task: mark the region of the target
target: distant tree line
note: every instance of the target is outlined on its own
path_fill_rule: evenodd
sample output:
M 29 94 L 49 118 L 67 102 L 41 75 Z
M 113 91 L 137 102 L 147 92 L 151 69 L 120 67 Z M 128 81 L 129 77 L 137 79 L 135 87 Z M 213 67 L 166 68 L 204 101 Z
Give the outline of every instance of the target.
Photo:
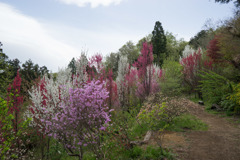
M 45 66 L 41 66 L 41 68 L 38 64 L 34 64 L 34 62 L 30 59 L 25 62 L 21 65 L 21 64 L 20 60 L 16 58 L 14 59 L 8 59 L 10 58 L 6 55 L 8 54 L 3 53 L 3 49 L 1 49 L 0 52 L 0 96 L 4 97 L 6 94 L 6 89 L 8 86 L 14 79 L 17 75 L 18 70 L 22 78 L 22 82 L 23 92 L 25 92 L 27 95 L 27 90 L 32 86 L 32 82 L 36 80 L 40 77 L 45 74 L 48 74 L 49 76 L 49 71 L 47 67 Z

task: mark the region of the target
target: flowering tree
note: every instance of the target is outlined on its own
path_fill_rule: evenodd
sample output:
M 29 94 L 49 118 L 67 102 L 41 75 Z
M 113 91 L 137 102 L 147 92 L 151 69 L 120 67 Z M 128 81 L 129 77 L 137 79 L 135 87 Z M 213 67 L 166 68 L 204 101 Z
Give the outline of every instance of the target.
M 125 76 L 128 72 L 128 66 L 129 66 L 127 57 L 125 56 L 121 56 L 118 64 L 118 75 L 116 79 L 117 85 L 118 94 L 119 98 L 120 106 L 124 108 L 128 107 L 127 106 L 126 101 L 127 89 L 125 85 Z
M 195 51 L 190 45 L 186 45 L 183 51 L 182 52 L 182 57 L 180 57 L 180 62 L 182 58 L 185 58 L 189 56 L 189 55 L 193 55 Z
M 224 57 L 223 56 L 220 52 L 220 47 L 218 46 L 219 44 L 219 37 L 217 36 L 215 36 L 214 39 L 212 39 L 209 43 L 209 45 L 207 49 L 207 56 L 209 56 L 213 62 L 214 63 L 220 63 L 224 61 Z
M 137 85 L 139 81 L 138 76 L 138 71 L 136 67 L 132 67 L 129 65 L 128 73 L 125 76 L 125 84 L 124 82 L 125 87 L 127 90 L 127 101 L 130 107 L 131 106 L 136 106 L 139 102 L 138 96 L 137 98 L 136 96 L 136 92 L 138 88 L 137 88 L 138 86 Z
M 106 81 L 107 81 L 106 84 L 107 90 L 109 93 L 108 104 L 109 108 L 112 108 L 113 106 L 117 106 L 119 102 L 118 101 L 117 88 L 117 84 L 114 82 L 113 77 L 113 73 L 111 68 L 108 73 Z
M 82 52 L 80 58 L 77 60 L 76 65 L 76 74 L 72 76 L 75 76 L 75 79 L 77 76 L 77 79 L 76 79 L 78 83 L 82 83 L 86 82 L 88 77 L 86 67 L 87 69 L 88 64 L 88 60 L 85 54 L 85 53 Z
M 21 105 L 23 104 L 23 98 L 24 97 L 20 96 L 21 82 L 21 78 L 18 71 L 16 76 L 12 84 L 10 84 L 7 90 L 8 90 L 8 92 L 7 99 L 10 113 L 14 115 L 13 125 L 14 127 L 15 132 L 18 132 L 18 123 L 20 122 L 19 117 L 19 113 L 21 109 Z
M 89 64 L 88 62 L 89 70 L 88 72 L 89 76 L 89 81 L 91 81 L 93 79 L 97 79 L 101 81 L 104 81 L 106 77 L 105 73 L 105 69 L 103 64 L 102 61 L 103 58 L 101 54 L 97 54 L 93 55 L 90 59 Z
M 211 69 L 212 63 L 212 61 L 207 60 L 209 59 L 204 59 L 203 54 L 201 49 L 197 50 L 199 51 L 192 53 L 194 54 L 190 54 L 186 57 L 181 59 L 180 63 L 183 67 L 183 70 L 184 80 L 187 85 L 190 86 L 190 90 L 199 94 L 199 97 L 201 97 L 201 93 L 197 90 L 197 88 L 199 85 L 200 78 L 199 73 L 198 75 L 200 69 L 206 68 Z
M 135 66 L 138 70 L 137 71 L 138 78 L 139 80 L 137 84 L 137 88 L 136 95 L 142 100 L 143 100 L 150 94 L 158 91 L 159 89 L 156 79 L 154 77 L 155 71 L 153 65 L 153 59 L 152 46 L 148 44 L 145 42 L 143 45 L 141 52 L 141 54 L 135 64 Z
M 53 137 L 63 143 L 64 147 L 68 152 L 70 156 L 77 156 L 82 160 L 83 152 L 83 148 L 89 146 L 99 159 L 101 157 L 100 148 L 100 134 L 101 130 L 105 130 L 106 126 L 110 120 L 110 117 L 108 109 L 105 105 L 105 101 L 108 97 L 108 91 L 104 88 L 104 84 L 99 81 L 92 81 L 89 83 L 84 85 L 83 88 L 69 89 L 69 96 L 64 98 L 64 102 L 58 107 L 62 110 L 59 112 L 49 120 L 43 119 L 42 120 L 46 125 L 46 129 L 45 131 L 48 135 Z M 49 110 L 45 110 L 45 114 L 48 114 Z
M 27 145 L 30 141 L 26 135 L 27 135 L 26 128 L 30 120 L 30 119 L 25 120 L 21 119 L 20 115 L 21 107 L 23 103 L 23 98 L 20 94 L 21 82 L 21 78 L 18 71 L 17 70 L 17 75 L 14 80 L 12 84 L 9 84 L 9 86 L 7 90 L 7 101 L 4 101 L 4 100 L 0 98 L 0 155 L 1 159 L 13 159 L 13 158 L 17 159 L 26 158 L 26 155 L 28 151 Z

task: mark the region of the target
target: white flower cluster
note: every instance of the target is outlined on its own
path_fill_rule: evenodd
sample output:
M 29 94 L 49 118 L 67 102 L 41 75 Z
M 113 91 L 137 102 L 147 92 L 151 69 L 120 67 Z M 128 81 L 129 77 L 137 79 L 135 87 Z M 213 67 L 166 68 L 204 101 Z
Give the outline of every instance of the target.
M 152 65 L 152 69 L 154 71 L 154 77 L 156 80 L 159 80 L 160 77 L 160 74 L 161 74 L 161 68 L 157 64 L 154 64 Z M 148 68 L 149 68 L 149 67 Z M 149 70 L 149 69 L 148 69 Z
M 119 61 L 118 64 L 118 75 L 116 79 L 117 85 L 118 94 L 120 103 L 122 105 L 121 103 L 123 103 L 125 99 L 124 100 L 125 96 L 125 91 L 126 93 L 124 85 L 125 75 L 128 73 L 129 69 L 129 65 L 127 56 L 121 56 Z
M 186 45 L 182 53 L 182 57 L 180 57 L 179 61 L 180 61 L 184 58 L 188 57 L 189 55 L 193 55 L 194 53 L 198 51 L 202 54 L 202 50 L 200 47 L 197 51 L 193 49 L 190 45 Z
M 85 53 L 82 52 L 81 55 L 80 59 L 76 62 L 76 73 L 77 73 L 75 78 L 76 78 L 77 81 L 74 81 L 74 83 L 79 82 L 85 82 L 87 81 L 87 77 L 86 68 L 88 64 L 88 60 L 85 54 Z
M 180 62 L 183 58 L 189 57 L 187 56 L 192 55 L 193 55 L 195 51 L 190 45 L 186 45 L 183 51 L 182 50 L 182 55 L 179 59 Z

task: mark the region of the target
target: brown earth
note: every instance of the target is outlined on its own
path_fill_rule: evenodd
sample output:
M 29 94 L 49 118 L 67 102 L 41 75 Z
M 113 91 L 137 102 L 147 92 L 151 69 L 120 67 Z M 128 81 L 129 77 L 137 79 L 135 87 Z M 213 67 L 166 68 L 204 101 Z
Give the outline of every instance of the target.
M 163 140 L 162 145 L 167 148 L 171 148 L 173 152 L 177 154 L 177 159 L 186 160 L 240 160 L 240 124 L 231 122 L 228 120 L 233 120 L 233 118 L 222 117 L 218 115 L 215 115 L 208 113 L 204 110 L 204 106 L 199 105 L 184 98 L 188 112 L 194 115 L 208 125 L 208 131 L 198 131 L 186 130 L 186 132 L 167 132 L 164 136 Z M 158 139 L 160 135 L 155 133 L 151 138 L 149 143 L 155 145 L 157 141 L 157 137 Z

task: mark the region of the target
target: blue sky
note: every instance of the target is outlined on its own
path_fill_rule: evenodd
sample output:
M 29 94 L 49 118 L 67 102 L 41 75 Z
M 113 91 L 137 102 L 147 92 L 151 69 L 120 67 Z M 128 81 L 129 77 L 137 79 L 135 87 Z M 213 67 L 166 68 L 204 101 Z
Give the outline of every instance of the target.
M 138 40 L 152 32 L 156 21 L 160 21 L 165 31 L 171 32 L 179 38 L 183 38 L 187 41 L 199 31 L 200 31 L 207 20 L 211 19 L 215 22 L 226 19 L 232 16 L 234 7 L 233 3 L 225 4 L 214 3 L 214 0 L 0 0 L 0 40 L 3 44 L 2 48 L 7 55 L 12 59 L 17 57 L 23 64 L 26 60 L 31 59 L 40 66 L 45 65 L 55 73 L 59 68 L 65 67 L 73 57 L 79 57 L 82 51 L 86 51 L 89 57 L 95 53 L 100 53 L 105 56 L 112 52 L 116 52 L 123 45 L 130 40 L 137 44 Z

